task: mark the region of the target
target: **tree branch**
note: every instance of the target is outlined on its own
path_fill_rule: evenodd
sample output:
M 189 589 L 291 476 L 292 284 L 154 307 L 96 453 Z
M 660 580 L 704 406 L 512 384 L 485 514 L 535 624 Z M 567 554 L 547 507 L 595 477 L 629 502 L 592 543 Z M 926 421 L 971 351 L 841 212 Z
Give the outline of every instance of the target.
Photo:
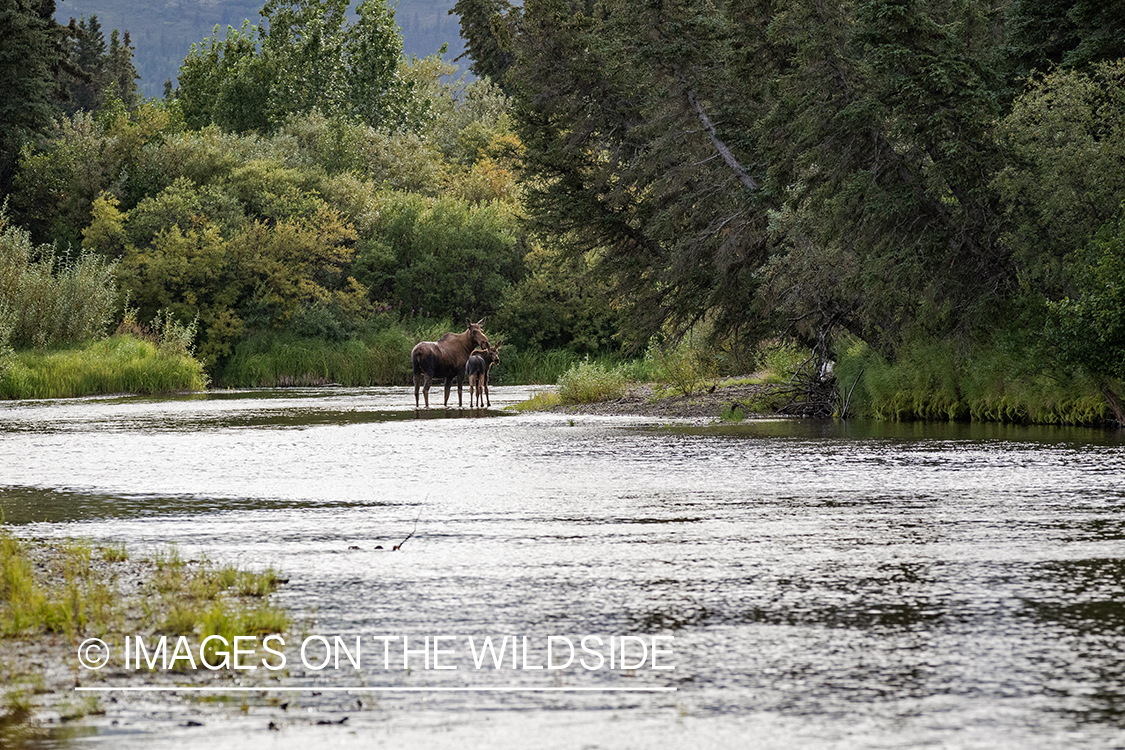
M 759 187 L 756 181 L 744 170 L 725 143 L 718 138 L 716 129 L 706 112 L 696 98 L 693 91 L 689 89 L 687 93 L 688 102 L 694 109 L 700 120 L 706 129 L 713 144 L 726 163 L 734 172 L 743 185 L 749 189 L 755 190 Z

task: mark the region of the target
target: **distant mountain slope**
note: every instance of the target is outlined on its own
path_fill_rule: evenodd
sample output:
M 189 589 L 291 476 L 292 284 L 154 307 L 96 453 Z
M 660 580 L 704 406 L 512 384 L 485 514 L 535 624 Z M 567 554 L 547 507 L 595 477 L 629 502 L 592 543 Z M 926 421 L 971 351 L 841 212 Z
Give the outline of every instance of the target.
M 97 15 L 108 41 L 111 29 L 128 30 L 135 50 L 134 64 L 141 77 L 139 83 L 143 96 L 150 97 L 162 95 L 164 82 L 169 79 L 175 83 L 179 68 L 192 44 L 212 35 L 215 26 L 220 25 L 221 33 L 228 25 L 238 28 L 247 20 L 256 25 L 260 18 L 258 11 L 265 0 L 58 0 L 56 19 L 64 25 L 73 17 Z M 452 60 L 464 49 L 459 34 L 458 18 L 447 14 L 455 0 L 399 0 L 396 15 L 397 24 L 403 29 L 405 55 L 423 57 L 435 53 L 444 42 L 450 46 L 444 59 Z M 465 60 L 457 63 L 462 71 L 468 68 Z

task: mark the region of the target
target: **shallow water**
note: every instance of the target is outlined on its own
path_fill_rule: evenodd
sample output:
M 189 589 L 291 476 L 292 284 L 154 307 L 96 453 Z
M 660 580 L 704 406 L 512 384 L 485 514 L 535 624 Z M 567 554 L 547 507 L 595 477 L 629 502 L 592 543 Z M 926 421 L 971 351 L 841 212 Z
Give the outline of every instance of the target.
M 0 508 L 21 534 L 123 541 L 132 550 L 175 542 L 185 552 L 256 567 L 278 565 L 290 579 L 278 599 L 307 621 L 304 633 L 364 642 L 363 668 L 307 669 L 292 656 L 279 685 L 299 689 L 289 710 L 255 703 L 244 715 L 130 696 L 117 727 L 91 720 L 95 734 L 75 741 L 151 747 L 344 745 L 542 747 L 1116 747 L 1125 744 L 1125 454 L 1119 434 L 1084 429 L 779 421 L 718 425 L 504 412 L 500 408 L 528 397 L 530 389 L 494 388 L 492 410 L 415 413 L 406 388 L 251 391 L 156 399 L 126 397 L 0 404 Z M 546 636 L 672 636 L 669 669 L 538 669 Z M 528 637 L 530 661 L 475 670 L 467 642 Z M 420 650 L 428 637 L 444 637 L 446 669 L 427 669 L 420 652 L 402 669 L 401 642 Z M 361 685 L 371 688 L 469 688 L 473 691 L 342 693 L 331 689 Z M 675 692 L 626 692 L 622 688 L 675 688 Z M 198 713 L 207 729 L 181 726 Z M 397 651 L 386 650 L 371 636 L 387 636 Z M 544 688 L 615 689 L 542 692 Z

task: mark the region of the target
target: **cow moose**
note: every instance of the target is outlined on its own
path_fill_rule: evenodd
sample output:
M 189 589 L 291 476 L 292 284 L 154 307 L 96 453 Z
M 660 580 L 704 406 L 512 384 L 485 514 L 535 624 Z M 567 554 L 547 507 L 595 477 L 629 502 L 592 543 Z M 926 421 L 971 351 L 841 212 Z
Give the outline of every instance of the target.
M 463 408 L 462 393 L 466 363 L 475 347 L 489 347 L 489 342 L 482 328 L 485 318 L 475 323 L 468 321 L 468 329 L 462 333 L 446 332 L 437 342 L 420 342 L 413 349 L 411 354 L 416 402 L 416 411 L 419 407 L 419 388 L 424 383 L 423 391 L 425 398 L 426 409 L 430 409 L 428 394 L 434 378 L 445 378 L 445 408 L 447 408 L 452 384 L 456 378 L 458 388 L 459 408 Z
M 498 342 L 495 346 L 474 350 L 467 361 L 466 366 L 466 374 L 469 383 L 470 397 L 470 408 L 479 408 L 486 405 L 490 407 L 490 401 L 488 387 L 488 377 L 491 367 L 500 362 L 498 351 L 503 342 Z M 474 403 L 474 390 L 477 398 Z

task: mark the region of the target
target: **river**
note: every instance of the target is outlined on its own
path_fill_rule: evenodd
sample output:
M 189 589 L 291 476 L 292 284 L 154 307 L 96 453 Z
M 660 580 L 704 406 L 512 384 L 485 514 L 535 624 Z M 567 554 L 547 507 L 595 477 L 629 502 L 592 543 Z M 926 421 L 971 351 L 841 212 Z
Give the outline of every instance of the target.
M 1125 442 L 1118 432 L 1074 428 L 776 420 L 729 424 L 556 414 L 518 414 L 502 408 L 529 397 L 531 388 L 494 388 L 492 410 L 414 413 L 413 394 L 401 388 L 234 391 L 165 398 L 120 397 L 0 403 L 0 507 L 19 535 L 121 541 L 132 551 L 174 544 L 185 553 L 256 568 L 275 565 L 290 579 L 275 597 L 304 623 L 292 642 L 362 644 L 364 663 L 317 668 L 290 655 L 290 667 L 273 682 L 293 706 L 257 700 L 243 711 L 167 696 L 123 695 L 72 744 L 123 747 L 487 747 L 1036 748 L 1125 747 Z M 485 637 L 512 649 L 479 667 Z M 564 669 L 545 668 L 548 638 L 559 663 L 573 657 Z

